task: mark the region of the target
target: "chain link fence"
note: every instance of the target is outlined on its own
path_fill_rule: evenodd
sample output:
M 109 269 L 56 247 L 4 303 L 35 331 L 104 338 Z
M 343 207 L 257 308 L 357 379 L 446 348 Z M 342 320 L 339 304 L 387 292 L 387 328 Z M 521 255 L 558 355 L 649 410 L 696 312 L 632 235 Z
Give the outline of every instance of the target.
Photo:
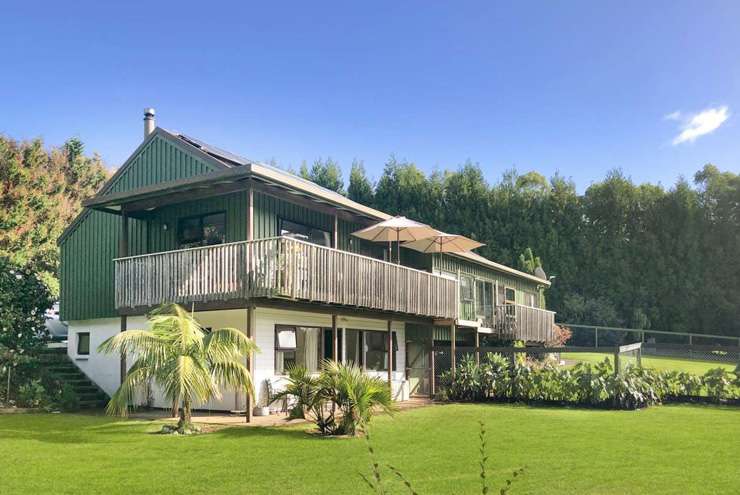
M 580 325 L 561 323 L 561 327 L 568 328 L 572 334 L 566 345 L 570 346 L 599 348 L 616 346 L 636 342 L 642 342 L 642 355 L 651 356 L 695 360 L 715 363 L 740 364 L 740 337 L 725 336 L 708 334 L 686 333 L 612 327 Z

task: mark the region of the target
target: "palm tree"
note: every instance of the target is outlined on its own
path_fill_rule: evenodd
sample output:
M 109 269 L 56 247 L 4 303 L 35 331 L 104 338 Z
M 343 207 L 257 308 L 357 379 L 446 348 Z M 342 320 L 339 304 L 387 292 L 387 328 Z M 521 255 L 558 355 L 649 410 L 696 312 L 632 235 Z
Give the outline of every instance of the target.
M 115 392 L 107 406 L 108 414 L 126 416 L 130 405 L 134 403 L 136 390 L 153 380 L 161 389 L 168 402 L 179 406 L 178 431 L 183 432 L 191 428 L 191 409 L 194 402 L 205 402 L 213 398 L 220 398 L 221 387 L 246 390 L 250 397 L 254 394 L 252 378 L 248 369 L 241 361 L 246 355 L 259 350 L 252 340 L 235 328 L 222 328 L 208 332 L 181 306 L 168 303 L 149 315 L 150 330 L 131 330 L 120 333 L 102 343 L 97 350 L 106 353 L 119 353 L 136 357 L 119 389 Z
M 327 391 L 330 396 L 330 401 L 339 408 L 341 415 L 340 421 L 336 429 L 336 433 L 354 436 L 367 427 L 375 411 L 379 410 L 388 413 L 393 413 L 396 409 L 388 383 L 377 377 L 373 377 L 363 372 L 361 368 L 353 364 L 344 364 L 334 361 L 324 360 L 324 369 L 319 378 L 323 389 Z
M 344 364 L 331 360 L 323 360 L 322 370 L 318 375 L 312 374 L 304 367 L 298 366 L 290 368 L 284 389 L 273 397 L 274 400 L 290 397 L 294 402 L 290 413 L 292 418 L 304 418 L 312 420 L 324 435 L 355 435 L 366 428 L 376 410 L 392 413 L 395 409 L 388 384 L 382 379 L 365 374 L 361 368 L 351 364 Z

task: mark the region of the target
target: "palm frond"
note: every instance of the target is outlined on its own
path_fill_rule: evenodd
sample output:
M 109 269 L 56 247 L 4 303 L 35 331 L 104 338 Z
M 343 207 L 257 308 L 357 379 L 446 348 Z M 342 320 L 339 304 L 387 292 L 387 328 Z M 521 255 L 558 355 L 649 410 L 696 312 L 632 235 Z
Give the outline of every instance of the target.
M 250 372 L 242 363 L 234 361 L 227 361 L 225 362 L 217 362 L 211 364 L 211 370 L 215 379 L 218 384 L 232 389 L 247 390 L 250 398 L 254 398 L 254 388 L 252 378 Z
M 106 414 L 126 417 L 130 406 L 134 405 L 136 397 L 136 393 L 141 385 L 145 384 L 153 374 L 153 370 L 144 364 L 137 361 L 132 365 L 119 389 L 114 393 L 106 407 Z
M 215 361 L 231 360 L 238 356 L 246 356 L 253 353 L 260 352 L 253 340 L 248 337 L 238 329 L 226 327 L 214 330 L 204 338 L 204 343 L 205 353 L 208 358 Z

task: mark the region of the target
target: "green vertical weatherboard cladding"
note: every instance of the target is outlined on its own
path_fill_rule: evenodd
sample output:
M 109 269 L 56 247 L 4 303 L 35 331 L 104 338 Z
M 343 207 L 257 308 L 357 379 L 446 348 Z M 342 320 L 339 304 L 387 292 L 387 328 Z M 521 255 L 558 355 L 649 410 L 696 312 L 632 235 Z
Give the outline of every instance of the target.
M 105 190 L 106 194 L 126 191 L 146 186 L 205 174 L 218 170 L 211 165 L 196 157 L 181 145 L 158 136 L 154 136 L 147 145 L 128 161 L 125 168 Z
M 85 210 L 73 229 L 60 242 L 60 288 L 61 294 L 60 303 L 61 319 L 66 320 L 80 320 L 115 316 L 114 301 L 114 282 L 113 259 L 117 256 L 121 225 L 121 216 L 90 210 Z M 155 133 L 141 149 L 129 159 L 119 173 L 114 176 L 104 189 L 105 194 L 125 191 L 158 183 L 190 177 L 215 171 L 213 166 L 201 160 L 185 148 Z M 132 255 L 150 252 L 149 237 L 153 236 L 156 242 L 167 242 L 152 234 L 147 222 L 130 218 L 129 225 L 129 251 Z
M 543 287 L 542 284 L 502 272 L 478 264 L 461 258 L 449 255 L 433 255 L 433 266 L 435 270 L 452 274 L 468 275 L 478 280 L 483 280 L 507 287 L 515 290 L 515 302 L 521 304 L 525 304 L 525 294 L 531 294 L 538 296 Z M 537 296 L 534 300 L 538 301 Z

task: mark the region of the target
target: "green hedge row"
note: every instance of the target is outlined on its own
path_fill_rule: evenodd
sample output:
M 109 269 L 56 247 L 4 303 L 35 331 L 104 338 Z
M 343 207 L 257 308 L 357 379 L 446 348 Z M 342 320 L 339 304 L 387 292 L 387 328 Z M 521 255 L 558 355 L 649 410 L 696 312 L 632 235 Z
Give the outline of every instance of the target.
M 740 375 L 721 368 L 711 369 L 703 377 L 677 371 L 658 371 L 630 366 L 616 374 L 608 360 L 598 364 L 580 363 L 568 369 L 550 362 L 523 362 L 505 357 L 499 354 L 489 353 L 481 357 L 479 365 L 470 354 L 459 361 L 455 369 L 455 380 L 449 370 L 440 376 L 440 397 L 447 400 L 480 402 L 487 401 L 516 401 L 542 403 L 574 404 L 617 409 L 635 409 L 666 401 L 682 401 L 711 400 L 717 402 L 737 401 L 740 397 Z

